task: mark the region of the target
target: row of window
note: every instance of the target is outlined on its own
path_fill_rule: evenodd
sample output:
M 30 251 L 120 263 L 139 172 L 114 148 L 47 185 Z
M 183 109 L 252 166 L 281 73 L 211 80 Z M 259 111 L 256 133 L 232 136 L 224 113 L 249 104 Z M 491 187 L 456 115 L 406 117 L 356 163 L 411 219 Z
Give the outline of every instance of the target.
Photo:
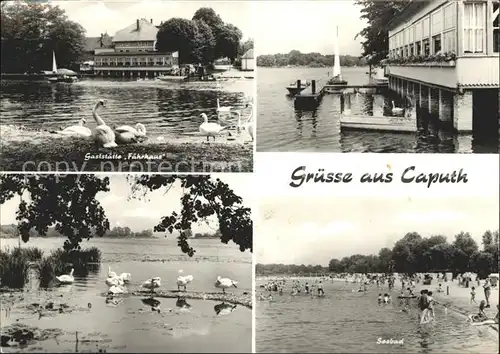
M 104 62 L 100 63 L 95 63 L 96 68 L 97 67 L 131 67 L 129 66 L 136 67 L 145 67 L 166 66 L 170 66 L 174 65 L 173 61 L 169 61 L 161 62 L 163 61 L 159 61 L 151 63 L 146 63 L 120 62 L 116 63 L 112 62 L 108 63 Z
M 166 61 L 171 60 L 174 58 L 170 56 L 159 56 L 157 57 L 137 57 L 139 58 L 131 57 L 111 57 L 95 58 L 96 63 L 97 62 L 148 62 L 161 61 L 165 60 Z
M 154 41 L 139 41 L 135 42 L 115 42 L 115 47 L 150 47 L 154 45 Z
M 457 51 L 457 33 L 455 20 L 457 8 L 456 3 L 452 3 L 441 9 L 439 9 L 430 16 L 399 32 L 389 38 L 389 52 L 391 57 L 400 56 L 425 55 L 435 54 L 439 52 Z M 464 53 L 482 53 L 485 51 L 487 35 L 486 30 L 486 3 L 481 3 L 464 3 L 463 38 L 463 47 Z M 494 52 L 500 52 L 499 19 L 499 1 L 493 4 L 493 12 L 492 16 L 493 26 L 493 34 Z M 432 19 L 432 27 L 429 26 L 430 19 Z

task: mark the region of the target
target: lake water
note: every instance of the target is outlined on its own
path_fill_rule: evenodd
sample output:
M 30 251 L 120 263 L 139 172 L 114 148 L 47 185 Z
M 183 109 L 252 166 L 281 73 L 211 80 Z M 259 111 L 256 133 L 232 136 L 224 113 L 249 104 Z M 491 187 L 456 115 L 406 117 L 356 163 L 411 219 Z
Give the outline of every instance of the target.
M 0 97 L 2 124 L 7 125 L 22 126 L 29 130 L 58 130 L 77 123 L 83 116 L 87 121 L 87 126 L 92 128 L 96 125 L 91 112 L 97 100 L 102 98 L 107 100 L 107 106 L 99 109 L 98 113 L 108 125 L 134 125 L 140 122 L 146 126 L 148 136 L 152 141 L 159 137 L 181 140 L 194 136 L 199 139 L 199 127 L 202 122 L 201 113 L 206 113 L 209 119 L 216 119 L 217 97 L 221 106 L 232 106 L 236 108 L 244 109 L 247 102 L 246 97 L 252 97 L 254 93 L 254 80 L 236 80 L 222 81 L 219 85 L 215 82 L 196 83 L 196 82 L 185 83 L 145 81 L 132 81 L 128 79 L 104 79 L 94 78 L 70 84 L 61 83 L 53 84 L 41 81 L 16 81 L 2 80 Z
M 291 296 L 290 291 L 291 280 L 287 280 L 288 289 L 280 296 L 273 292 L 273 301 L 256 301 L 256 352 L 279 352 L 288 353 L 292 352 L 383 353 L 498 353 L 498 341 L 485 326 L 471 326 L 464 318 L 449 311 L 445 314 L 441 306 L 436 307 L 436 322 L 433 327 L 421 328 L 417 321 L 417 314 L 414 304 L 409 314 L 402 312 L 396 292 L 392 293 L 393 303 L 388 305 L 378 305 L 377 301 L 378 293 L 387 293 L 387 287 L 377 290 L 376 286 L 371 286 L 366 293 L 352 292 L 358 289 L 358 285 L 326 281 L 324 285 L 325 297 Z M 398 340 L 404 339 L 404 345 L 377 344 L 378 338 Z M 266 281 L 256 280 L 257 289 Z M 314 280 L 302 278 L 301 283 L 308 281 L 313 284 Z
M 9 317 L 2 311 L 1 321 L 3 326 L 16 321 L 43 329 L 59 329 L 63 331 L 57 338 L 41 341 L 23 349 L 30 352 L 72 352 L 76 350 L 86 352 L 96 352 L 101 349 L 111 352 L 251 352 L 252 310 L 239 305 L 227 316 L 217 316 L 214 306 L 220 303 L 207 300 L 186 300 L 191 307 L 187 309 L 184 303 L 175 299 L 155 298 L 160 301 L 160 313 L 152 311 L 150 306 L 140 301 L 147 296 L 125 296 L 116 303 L 107 303 L 105 295 L 107 287 L 104 281 L 107 277 L 108 265 L 117 273 L 128 272 L 132 273 L 132 282 L 127 286 L 130 290 L 138 289 L 144 280 L 156 276 L 162 279 L 160 290 L 177 290 L 176 278 L 182 268 L 184 275 L 191 274 L 195 279 L 187 287 L 187 291 L 215 292 L 214 283 L 218 275 L 239 281 L 238 288 L 229 290 L 236 294 L 252 291 L 252 254 L 239 252 L 237 245 L 224 245 L 218 240 L 193 240 L 192 245 L 197 251 L 195 256 L 191 258 L 182 254 L 174 239 L 93 239 L 82 243 L 82 247 L 97 246 L 103 253 L 101 268 L 85 277 L 75 277 L 75 284 L 55 288 L 51 291 L 39 291 L 29 285 L 22 295 L 23 299 L 14 304 Z M 45 303 L 52 300 L 56 306 L 61 303 L 67 304 L 72 312 L 40 317 L 27 306 L 33 303 Z M 35 238 L 22 246 L 38 246 L 47 252 L 63 245 L 63 239 L 53 238 L 47 239 Z M 16 247 L 17 239 L 1 239 L 1 247 Z M 3 310 L 10 297 L 3 293 L 2 300 Z M 75 343 L 77 330 L 79 342 Z M 10 348 L 1 348 L 6 353 Z
M 307 152 L 367 152 L 392 153 L 497 153 L 499 149 L 498 133 L 487 137 L 470 134 L 456 134 L 445 129 L 440 129 L 432 122 L 437 119 L 436 111 L 426 115 L 417 112 L 418 127 L 427 126 L 427 129 L 421 129 L 418 133 L 410 134 L 358 131 L 341 132 L 339 122 L 341 110 L 340 95 L 325 95 L 316 111 L 302 111 L 294 109 L 293 98 L 287 96 L 286 86 L 296 79 L 310 80 L 326 77 L 328 68 L 258 68 L 257 97 L 258 95 L 257 151 L 282 152 L 302 151 Z M 403 103 L 402 98 L 392 91 L 376 95 L 367 93 L 349 94 L 352 114 L 373 114 L 374 104 L 382 105 L 389 106 L 393 99 L 398 107 Z M 368 84 L 367 67 L 347 67 L 342 69 L 343 78 L 353 85 Z M 435 106 L 433 96 L 432 105 Z

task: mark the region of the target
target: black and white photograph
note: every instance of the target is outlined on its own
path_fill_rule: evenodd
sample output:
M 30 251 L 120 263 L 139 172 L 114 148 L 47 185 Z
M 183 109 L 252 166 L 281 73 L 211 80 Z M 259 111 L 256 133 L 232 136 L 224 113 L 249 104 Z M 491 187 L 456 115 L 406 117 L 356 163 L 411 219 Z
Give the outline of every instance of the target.
M 499 225 L 498 180 L 496 185 L 487 185 L 491 195 L 465 196 L 413 195 L 359 196 L 289 195 L 261 197 L 258 203 L 259 214 L 256 220 L 256 318 L 256 353 L 271 353 L 499 353 L 498 325 L 499 311 L 498 275 Z
M 84 171 L 173 173 L 180 172 L 249 172 L 253 170 L 254 128 L 254 5 L 250 2 L 220 2 L 140 0 L 122 1 L 1 1 L 1 135 L 0 170 L 18 172 L 53 172 Z
M 259 23 L 257 30 L 257 59 L 258 131 L 257 152 L 401 153 L 499 153 L 500 87 L 499 56 L 500 46 L 499 0 L 427 0 L 411 1 L 340 0 L 336 1 L 306 1 L 289 3 L 285 7 L 281 1 L 264 1 L 257 4 Z
M 179 175 L 129 174 L 98 175 L 82 174 L 60 175 L 38 174 L 29 175 L 3 174 L 0 178 L 0 297 L 1 353 L 65 352 L 200 353 L 248 353 L 252 351 L 252 234 L 250 174 Z

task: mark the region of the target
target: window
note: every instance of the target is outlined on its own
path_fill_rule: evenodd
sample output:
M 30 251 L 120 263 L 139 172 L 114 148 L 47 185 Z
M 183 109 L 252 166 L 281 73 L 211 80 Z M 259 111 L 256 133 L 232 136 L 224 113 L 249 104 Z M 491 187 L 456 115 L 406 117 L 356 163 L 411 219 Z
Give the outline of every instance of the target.
M 493 51 L 496 53 L 500 52 L 500 37 L 499 22 L 500 16 L 499 14 L 500 2 L 493 2 L 493 14 L 492 18 L 493 22 Z
M 407 57 L 409 56 L 409 49 L 408 45 L 405 45 L 404 50 L 404 56 Z
M 423 55 L 425 56 L 429 56 L 430 52 L 430 46 L 429 39 L 425 39 L 422 41 L 423 47 Z
M 442 44 L 442 50 L 446 52 L 452 51 L 456 52 L 456 34 L 455 30 L 452 30 L 447 32 L 443 33 Z
M 409 49 L 409 54 L 410 56 L 414 56 L 414 44 L 410 44 Z
M 435 54 L 442 50 L 441 41 L 441 35 L 437 35 L 432 37 L 433 45 L 433 53 Z
M 416 55 L 422 55 L 422 46 L 420 41 L 416 43 Z
M 432 29 L 432 35 L 435 35 L 441 33 L 442 29 L 442 14 L 441 10 L 438 10 L 438 11 L 432 14 L 432 26 L 431 31 Z
M 483 53 L 484 49 L 485 35 L 485 17 L 486 3 L 464 3 L 464 31 L 463 48 L 465 53 Z
M 428 17 L 422 21 L 422 38 L 424 39 L 429 37 L 430 35 L 429 17 Z
M 444 11 L 444 17 L 443 30 L 445 30 L 453 28 L 456 26 L 456 3 L 451 3 L 451 4 L 445 7 L 443 11 Z

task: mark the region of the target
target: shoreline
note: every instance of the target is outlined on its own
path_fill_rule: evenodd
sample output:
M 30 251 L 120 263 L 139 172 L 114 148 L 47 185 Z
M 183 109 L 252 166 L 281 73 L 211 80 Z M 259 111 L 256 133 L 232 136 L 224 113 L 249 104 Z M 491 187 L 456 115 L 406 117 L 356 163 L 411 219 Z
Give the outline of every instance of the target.
M 241 295 L 237 295 L 229 292 L 225 293 L 221 292 L 203 292 L 189 291 L 167 290 L 160 290 L 152 294 L 151 291 L 143 290 L 135 290 L 128 293 L 133 296 L 143 296 L 154 295 L 154 297 L 163 298 L 175 298 L 182 297 L 186 299 L 206 300 L 213 301 L 220 301 L 230 303 L 236 305 L 240 305 L 252 309 L 252 295 L 249 293 Z
M 4 171 L 45 172 L 93 172 L 97 171 L 112 172 L 253 172 L 253 145 L 252 141 L 222 140 L 224 136 L 220 137 L 218 141 L 207 143 L 205 138 L 201 136 L 197 139 L 178 139 L 167 142 L 140 143 L 131 145 L 121 145 L 111 150 L 107 149 L 100 154 L 118 156 L 122 158 L 99 159 L 94 157 L 100 153 L 92 142 L 79 139 L 48 137 L 44 134 L 36 136 L 29 140 L 25 138 L 8 140 L 8 137 L 3 137 L 2 148 L 0 152 L 0 169 Z

